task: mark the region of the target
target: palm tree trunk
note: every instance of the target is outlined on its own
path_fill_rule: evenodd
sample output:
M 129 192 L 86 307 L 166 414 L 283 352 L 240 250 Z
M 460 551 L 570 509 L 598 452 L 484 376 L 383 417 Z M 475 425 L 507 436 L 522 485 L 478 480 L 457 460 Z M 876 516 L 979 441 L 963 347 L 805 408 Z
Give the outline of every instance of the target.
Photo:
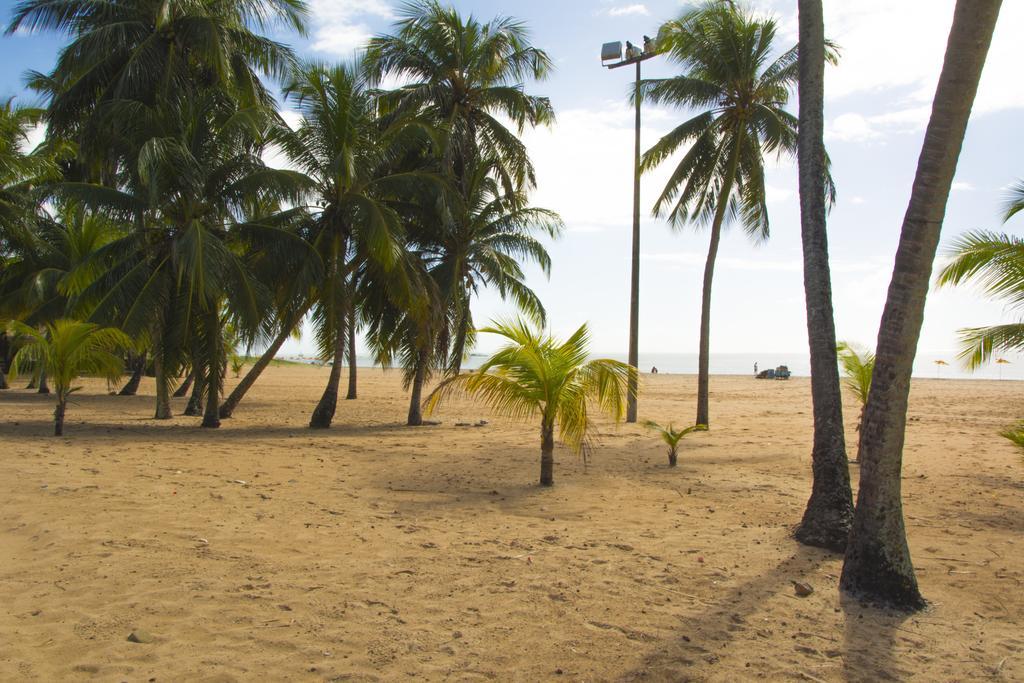
M 172 417 L 170 401 L 170 381 L 165 368 L 161 350 L 156 350 L 154 357 L 154 365 L 156 388 L 156 409 L 154 419 L 169 419 Z
M 465 308 L 460 315 L 454 343 L 451 352 L 450 375 L 455 376 L 461 373 L 461 366 L 464 358 L 466 342 L 469 326 L 469 319 Z
M 220 424 L 219 413 L 219 401 L 223 379 L 223 345 L 219 307 L 214 305 L 207 314 L 206 332 L 207 338 L 207 363 L 206 400 L 204 416 L 201 426 L 205 428 L 219 428 Z
M 6 332 L 0 332 L 0 390 L 6 390 L 10 388 L 6 377 L 9 366 L 9 340 Z
M 182 415 L 195 417 L 203 415 L 204 397 L 206 390 L 206 376 L 200 371 L 195 374 L 193 381 L 191 394 Z
M 40 371 L 38 385 L 38 394 L 46 395 L 50 395 L 50 389 L 48 385 L 47 374 L 45 368 Z
M 677 465 L 678 454 L 676 449 L 670 449 L 668 454 L 669 462 L 669 467 L 676 467 Z
M 356 345 L 356 329 L 354 298 L 354 292 L 350 292 L 349 316 L 348 339 L 348 364 L 349 370 L 348 387 L 346 400 L 353 400 L 357 398 L 357 368 Z
M 191 368 L 183 383 L 177 388 L 173 394 L 174 397 L 183 397 L 188 394 L 194 380 L 194 373 Z
M 553 424 L 542 420 L 541 441 L 541 462 L 540 485 L 545 486 L 553 486 L 554 482 L 553 476 L 554 460 L 553 454 L 554 448 Z
M 800 543 L 840 552 L 845 549 L 853 514 L 853 501 L 846 453 L 832 301 L 826 225 L 826 159 L 823 139 L 824 43 L 822 0 L 799 0 L 799 124 L 798 153 L 805 296 L 811 368 L 811 382 L 814 428 L 812 455 L 813 482 L 811 495 L 801 522 L 794 535 Z
M 737 132 L 727 174 L 721 189 L 712 226 L 709 248 L 703 279 L 698 374 L 698 390 L 696 424 L 710 426 L 709 415 L 709 368 L 711 296 L 715 264 L 720 243 L 722 226 L 738 167 L 739 157 L 742 146 L 743 130 Z
M 119 396 L 135 396 L 141 383 L 141 379 L 147 363 L 147 353 L 143 352 L 140 356 L 132 356 L 133 364 L 133 372 L 129 380 L 119 392 Z
M 38 385 L 37 383 L 38 375 L 37 371 L 33 373 L 30 378 L 28 385 L 26 386 L 26 390 L 30 390 L 37 389 Z
M 293 330 L 293 325 L 285 324 L 273 342 L 246 374 L 220 407 L 220 419 L 230 418 L 240 402 L 262 373 L 275 357 L 277 353 L 290 336 Z M 301 315 L 297 318 L 301 320 Z
M 339 328 L 336 333 L 334 346 L 333 361 L 328 383 L 311 417 L 309 427 L 316 429 L 325 429 L 331 426 L 336 409 L 340 383 L 341 369 L 344 362 L 346 343 L 346 336 L 342 316 L 339 320 Z
M 417 359 L 410 400 L 410 404 L 407 421 L 407 426 L 421 426 L 423 422 L 421 403 L 422 401 L 422 390 L 425 382 L 429 359 L 429 351 L 426 349 L 421 350 Z
M 1002 0 L 958 0 L 943 64 L 903 226 L 878 337 L 875 366 L 860 438 L 861 476 L 854 519 L 840 582 L 841 590 L 858 597 L 907 609 L 921 608 L 925 603 L 919 591 L 907 544 L 901 498 L 901 471 L 907 408 L 912 368 L 920 333 L 933 262 L 938 245 L 948 197 L 974 99 Z
M 54 413 L 55 422 L 54 427 L 54 436 L 63 436 L 63 432 L 66 408 L 66 398 L 62 396 L 58 398 L 58 401 Z

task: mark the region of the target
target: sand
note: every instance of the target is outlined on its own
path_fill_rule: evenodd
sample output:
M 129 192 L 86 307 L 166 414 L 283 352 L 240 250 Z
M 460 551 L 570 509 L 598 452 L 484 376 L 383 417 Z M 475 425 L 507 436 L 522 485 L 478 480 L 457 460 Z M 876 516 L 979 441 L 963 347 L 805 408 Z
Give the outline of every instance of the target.
M 217 431 L 200 430 L 196 417 L 154 422 L 151 378 L 136 397 L 107 396 L 104 382 L 88 380 L 69 409 L 65 438 L 51 437 L 51 401 L 18 388 L 0 395 L 0 680 L 209 681 L 260 680 L 645 680 L 1024 680 L 1024 459 L 996 432 L 1019 416 L 1021 386 L 1018 382 L 927 380 L 914 382 L 903 483 L 909 541 L 929 611 L 907 616 L 842 602 L 836 589 L 842 559 L 795 543 L 790 535 L 808 495 L 811 421 L 808 380 L 758 381 L 744 377 L 712 378 L 712 431 L 685 437 L 678 468 L 671 469 L 657 435 L 639 426 L 599 425 L 600 439 L 589 466 L 559 445 L 554 489 L 538 488 L 538 427 L 498 420 L 470 402 L 454 402 L 439 413 L 442 426 L 404 428 L 406 402 L 397 374 L 363 370 L 358 401 L 340 401 L 334 429 L 314 433 L 304 426 L 328 376 L 325 368 L 271 367 L 232 419 Z M 693 413 L 694 377 L 662 375 L 644 378 L 641 418 L 686 423 Z M 815 592 L 798 598 L 792 581 L 807 582 Z M 850 441 L 857 412 L 852 402 L 846 408 Z M 484 419 L 486 426 L 455 426 Z

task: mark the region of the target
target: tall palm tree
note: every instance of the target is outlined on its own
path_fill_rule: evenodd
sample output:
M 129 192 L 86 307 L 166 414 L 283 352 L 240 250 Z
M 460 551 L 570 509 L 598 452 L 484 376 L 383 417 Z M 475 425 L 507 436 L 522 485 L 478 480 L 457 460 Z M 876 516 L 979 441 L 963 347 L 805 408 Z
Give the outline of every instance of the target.
M 413 117 L 397 118 L 385 125 L 377 116 L 377 102 L 362 78 L 363 67 L 357 63 L 329 66 L 311 62 L 295 73 L 285 89 L 286 97 L 295 103 L 303 117 L 297 131 L 283 136 L 280 141 L 292 160 L 314 183 L 314 219 L 308 239 L 323 261 L 325 272 L 313 302 L 313 318 L 322 355 L 333 360 L 328 383 L 310 421 L 310 428 L 329 428 L 334 417 L 346 345 L 346 320 L 350 314 L 348 297 L 352 275 L 360 259 L 372 259 L 386 270 L 398 262 L 403 246 L 404 225 L 398 206 L 414 188 L 433 179 L 430 174 L 403 168 L 398 162 L 429 143 L 430 130 Z
M 860 480 L 854 518 L 840 581 L 841 590 L 855 596 L 908 609 L 923 607 L 906 539 L 901 496 L 901 467 L 911 375 L 922 323 L 932 266 L 938 245 L 947 202 L 974 99 L 1002 0 L 957 0 L 952 27 L 896 255 L 894 269 L 879 331 L 874 375 L 864 416 L 859 448 Z
M 131 347 L 131 340 L 119 330 L 112 328 L 101 328 L 94 324 L 66 319 L 60 319 L 45 325 L 45 332 L 20 322 L 12 322 L 9 329 L 27 340 L 13 358 L 10 374 L 13 378 L 24 363 L 31 362 L 44 368 L 50 381 L 53 385 L 57 403 L 54 415 L 54 436 L 62 436 L 68 396 L 79 388 L 73 386 L 74 381 L 83 374 L 96 374 L 112 380 L 120 376 L 122 369 L 121 352 Z
M 591 411 L 595 407 L 619 421 L 624 417 L 630 375 L 637 371 L 627 364 L 607 359 L 587 360 L 589 352 L 589 331 L 585 323 L 563 343 L 533 328 L 520 318 L 511 322 L 500 322 L 479 331 L 503 336 L 509 343 L 488 359 L 477 371 L 448 378 L 429 395 L 425 402 L 427 412 L 433 411 L 454 392 L 463 392 L 480 398 L 499 414 L 516 419 L 541 419 L 541 486 L 553 486 L 554 434 L 557 425 L 560 438 L 575 451 L 587 457 L 590 451 Z
M 520 186 L 535 184 L 535 174 L 524 144 L 501 120 L 507 118 L 521 135 L 525 128 L 552 123 L 555 117 L 548 98 L 525 94 L 523 84 L 527 79 L 544 80 L 553 68 L 547 53 L 531 45 L 526 24 L 503 16 L 483 23 L 435 0 L 416 0 L 402 6 L 396 34 L 372 38 L 366 52 L 366 69 L 373 83 L 378 83 L 386 76 L 394 76 L 407 83 L 386 95 L 383 102 L 390 111 L 419 113 L 447 131 L 443 154 L 448 174 L 461 179 L 465 167 L 478 157 L 498 159 Z
M 799 182 L 804 270 L 804 283 L 811 365 L 811 382 L 814 429 L 812 452 L 813 486 L 803 517 L 793 536 L 802 543 L 841 552 L 845 547 L 853 514 L 853 499 L 847 460 L 837 360 L 826 225 L 828 180 L 827 160 L 824 142 L 824 67 L 829 55 L 824 34 L 822 0 L 800 0 L 798 4 L 799 18 L 798 67 L 799 126 L 798 147 Z
M 727 219 L 736 219 L 753 239 L 760 241 L 769 237 L 769 221 L 765 196 L 764 155 L 797 151 L 797 119 L 784 109 L 797 78 L 797 53 L 795 47 L 772 60 L 777 26 L 774 20 L 757 18 L 747 10 L 713 0 L 709 0 L 661 26 L 657 46 L 685 70 L 677 77 L 641 81 L 640 96 L 652 102 L 696 109 L 700 112 L 668 133 L 643 155 L 641 172 L 651 171 L 679 150 L 687 148 L 653 207 L 655 216 L 667 215 L 674 228 L 689 222 L 710 226 L 710 241 L 703 279 L 696 424 L 710 425 L 708 411 L 711 290 L 722 228 Z
M 112 120 L 104 106 L 119 100 L 135 100 L 151 105 L 180 93 L 213 87 L 228 91 L 246 106 L 272 104 L 272 97 L 258 77 L 260 73 L 282 78 L 296 62 L 291 49 L 254 31 L 283 27 L 303 33 L 307 11 L 304 0 L 120 0 L 111 3 L 92 0 L 19 0 L 6 31 L 8 35 L 20 30 L 53 30 L 68 34 L 72 41 L 60 51 L 51 75 L 35 74 L 34 84 L 51 96 L 47 119 L 54 133 L 66 134 L 87 119 L 91 125 Z M 83 136 L 83 143 L 97 135 Z
M 503 299 L 510 298 L 522 312 L 542 326 L 545 321 L 545 310 L 539 299 L 526 283 L 520 261 L 536 263 L 546 275 L 550 273 L 550 258 L 545 247 L 534 235 L 538 232 L 555 239 L 564 230 L 561 218 L 553 211 L 528 205 L 528 199 L 524 191 L 508 193 L 500 180 L 501 168 L 496 159 L 480 160 L 466 169 L 466 176 L 461 184 L 466 195 L 451 202 L 443 220 L 429 226 L 424 234 L 411 234 L 412 239 L 421 245 L 423 257 L 444 301 L 446 323 L 438 345 L 440 353 L 447 354 L 448 374 L 459 374 L 465 353 L 472 346 L 474 327 L 470 301 L 483 287 L 493 286 Z

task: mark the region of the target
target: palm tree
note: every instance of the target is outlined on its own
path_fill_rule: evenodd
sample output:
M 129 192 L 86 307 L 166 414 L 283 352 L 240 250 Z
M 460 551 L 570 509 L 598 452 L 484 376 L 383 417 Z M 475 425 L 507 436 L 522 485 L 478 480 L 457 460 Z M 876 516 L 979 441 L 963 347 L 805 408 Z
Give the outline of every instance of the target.
M 459 374 L 465 353 L 472 347 L 474 326 L 471 311 L 471 300 L 483 287 L 494 286 L 502 299 L 511 298 L 522 312 L 542 326 L 545 321 L 545 310 L 538 297 L 526 284 L 520 261 L 532 262 L 538 265 L 546 275 L 550 274 L 550 258 L 545 247 L 533 234 L 540 232 L 552 238 L 558 237 L 564 228 L 561 219 L 554 211 L 529 206 L 525 191 L 507 193 L 500 181 L 501 167 L 496 159 L 477 162 L 466 169 L 466 176 L 461 184 L 465 194 L 450 203 L 445 219 L 411 235 L 412 240 L 421 245 L 421 253 L 445 303 L 446 321 L 439 344 L 439 353 L 448 353 L 447 368 L 449 374 Z
M 941 286 L 961 284 L 972 281 L 979 284 L 987 296 L 1005 302 L 1009 309 L 1024 315 L 1024 240 L 1015 236 L 984 231 L 966 233 L 955 241 L 947 253 L 953 258 L 940 272 L 936 282 Z M 993 326 L 959 329 L 961 345 L 960 357 L 972 371 L 990 360 L 995 351 L 1018 351 L 1024 348 L 1024 321 Z
M 822 0 L 800 0 L 798 4 L 799 39 L 798 56 L 799 135 L 797 140 L 806 310 L 811 366 L 811 382 L 814 429 L 812 452 L 813 486 L 803 517 L 793 535 L 799 542 L 840 552 L 844 550 L 853 514 L 853 503 L 843 427 L 842 402 L 838 372 L 826 225 L 828 194 L 828 167 L 824 141 L 824 66 L 830 55 L 824 35 Z
M 668 458 L 670 467 L 677 467 L 677 455 L 679 444 L 682 438 L 688 434 L 697 431 L 707 431 L 706 425 L 694 425 L 680 429 L 675 429 L 671 422 L 666 426 L 660 425 L 652 421 L 646 421 L 646 426 L 655 430 L 668 447 Z
M 488 359 L 476 372 L 450 377 L 435 388 L 425 401 L 426 412 L 431 412 L 455 391 L 463 392 L 480 398 L 498 413 L 516 419 L 541 418 L 541 486 L 553 486 L 554 431 L 557 424 L 561 439 L 571 448 L 587 457 L 591 447 L 589 433 L 592 427 L 590 412 L 592 404 L 618 421 L 624 417 L 629 376 L 637 371 L 624 363 L 606 359 L 588 360 L 589 332 L 585 323 L 563 343 L 533 328 L 521 319 L 516 321 L 495 323 L 480 332 L 497 334 L 508 340 L 508 344 Z
M 445 168 L 452 177 L 463 178 L 465 168 L 477 157 L 497 159 L 519 186 L 535 184 L 534 170 L 524 145 L 501 119 L 510 120 L 520 134 L 528 127 L 552 123 L 555 117 L 549 99 L 525 94 L 523 84 L 527 79 L 544 80 L 553 68 L 547 53 L 529 44 L 529 32 L 524 23 L 503 16 L 483 24 L 472 16 L 464 18 L 458 11 L 435 0 L 413 0 L 402 6 L 396 34 L 372 38 L 366 52 L 366 70 L 374 84 L 387 76 L 396 76 L 407 83 L 384 97 L 388 110 L 399 113 L 417 112 L 448 132 L 444 147 Z
M 308 239 L 324 263 L 325 272 L 313 302 L 313 319 L 322 356 L 334 359 L 328 383 L 310 421 L 310 428 L 329 428 L 334 416 L 347 340 L 346 320 L 350 315 L 349 293 L 352 275 L 360 260 L 371 259 L 387 270 L 397 263 L 403 248 L 404 225 L 398 206 L 416 187 L 432 179 L 431 175 L 417 170 L 407 170 L 395 163 L 427 145 L 430 130 L 415 119 L 398 118 L 385 127 L 377 116 L 377 102 L 364 84 L 359 63 L 330 66 L 312 63 L 297 71 L 285 89 L 286 97 L 294 102 L 304 117 L 297 131 L 282 137 L 281 142 L 294 163 L 314 181 L 315 215 Z
M 653 211 L 656 216 L 667 215 L 674 228 L 689 222 L 711 225 L 710 243 L 703 280 L 696 424 L 710 425 L 708 411 L 711 290 L 722 228 L 727 218 L 736 219 L 753 239 L 760 241 L 769 238 L 769 222 L 766 204 L 763 161 L 765 154 L 797 151 L 797 119 L 784 109 L 797 78 L 797 59 L 795 47 L 773 60 L 776 21 L 757 18 L 742 8 L 710 0 L 662 26 L 658 39 L 658 47 L 685 70 L 679 77 L 641 81 L 640 96 L 652 102 L 696 109 L 700 112 L 668 133 L 644 154 L 640 171 L 650 172 L 680 149 L 688 148 L 656 201 Z
M 6 31 L 8 35 L 20 30 L 53 30 L 68 34 L 72 41 L 60 51 L 51 75 L 33 74 L 32 83 L 51 97 L 47 117 L 52 132 L 65 134 L 86 122 L 90 126 L 113 121 L 117 113 L 103 108 L 114 101 L 133 100 L 152 105 L 182 93 L 211 88 L 223 89 L 245 105 L 271 105 L 274 99 L 259 79 L 258 73 L 282 78 L 296 61 L 291 49 L 253 31 L 285 27 L 303 33 L 307 9 L 304 0 L 253 0 L 218 2 L 183 0 L 120 0 L 114 3 L 91 0 L 20 0 Z M 82 142 L 95 141 L 94 149 L 102 151 L 103 140 L 94 134 L 82 136 Z
M 999 12 L 1001 0 L 958 0 L 943 64 L 903 226 L 878 337 L 875 370 L 864 416 L 859 448 L 860 480 L 854 518 L 839 586 L 844 592 L 869 600 L 914 610 L 923 606 L 907 544 L 901 497 L 901 468 L 910 382 L 930 279 L 946 205 L 974 99 Z
M 53 151 L 45 146 L 26 151 L 31 131 L 43 118 L 45 110 L 15 105 L 13 98 L 0 103 L 0 346 L 4 351 L 0 363 L 0 389 L 7 389 L 6 370 L 10 346 L 3 322 L 21 314 L 11 309 L 21 308 L 25 302 L 23 296 L 12 301 L 12 291 L 21 288 L 21 282 L 13 273 L 25 269 L 25 262 L 34 259 L 40 247 L 36 232 L 36 223 L 43 215 L 40 198 L 33 190 L 36 186 L 58 175 Z
M 869 351 L 859 351 L 846 342 L 840 342 L 837 346 L 838 360 L 845 376 L 844 383 L 861 405 L 860 417 L 856 431 L 860 431 L 863 419 L 864 407 L 868 400 L 875 362 L 875 355 Z
M 94 258 L 107 269 L 87 291 L 97 302 L 92 319 L 114 321 L 130 334 L 151 338 L 157 379 L 157 418 L 170 418 L 169 401 L 170 378 L 177 375 L 189 350 L 194 374 L 206 371 L 204 427 L 219 427 L 218 406 L 223 363 L 222 312 L 226 303 L 241 331 L 254 335 L 264 320 L 270 294 L 253 276 L 251 263 L 262 252 L 281 254 L 290 249 L 309 256 L 309 247 L 300 237 L 267 221 L 245 221 L 240 210 L 254 194 L 270 197 L 282 202 L 299 203 L 309 183 L 300 172 L 267 168 L 260 157 L 266 130 L 275 123 L 272 115 L 261 108 L 237 109 L 230 100 L 211 90 L 199 96 L 180 98 L 155 110 L 143 107 L 141 121 L 148 124 L 134 148 L 139 149 L 120 189 L 85 183 L 64 183 L 60 190 L 96 207 L 134 220 L 130 234 L 96 251 Z M 138 120 L 128 126 L 140 127 Z
M 13 358 L 10 376 L 15 377 L 23 363 L 33 363 L 44 368 L 56 394 L 57 403 L 54 415 L 54 436 L 62 436 L 68 397 L 80 388 L 72 386 L 75 380 L 83 374 L 96 374 L 111 380 L 118 378 L 123 370 L 120 352 L 131 347 L 131 340 L 119 330 L 112 328 L 101 328 L 94 324 L 66 319 L 61 319 L 45 325 L 45 332 L 20 322 L 11 322 L 9 330 L 27 339 Z

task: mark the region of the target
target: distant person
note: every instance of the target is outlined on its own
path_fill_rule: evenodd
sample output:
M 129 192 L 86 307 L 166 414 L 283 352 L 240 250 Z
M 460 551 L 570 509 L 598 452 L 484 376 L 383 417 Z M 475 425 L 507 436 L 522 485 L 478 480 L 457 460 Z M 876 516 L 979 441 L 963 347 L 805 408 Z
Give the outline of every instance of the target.
M 758 364 L 756 361 L 754 364 L 754 371 L 755 377 L 758 373 Z
M 651 373 L 652 374 L 658 374 L 658 370 L 656 366 L 652 366 Z

